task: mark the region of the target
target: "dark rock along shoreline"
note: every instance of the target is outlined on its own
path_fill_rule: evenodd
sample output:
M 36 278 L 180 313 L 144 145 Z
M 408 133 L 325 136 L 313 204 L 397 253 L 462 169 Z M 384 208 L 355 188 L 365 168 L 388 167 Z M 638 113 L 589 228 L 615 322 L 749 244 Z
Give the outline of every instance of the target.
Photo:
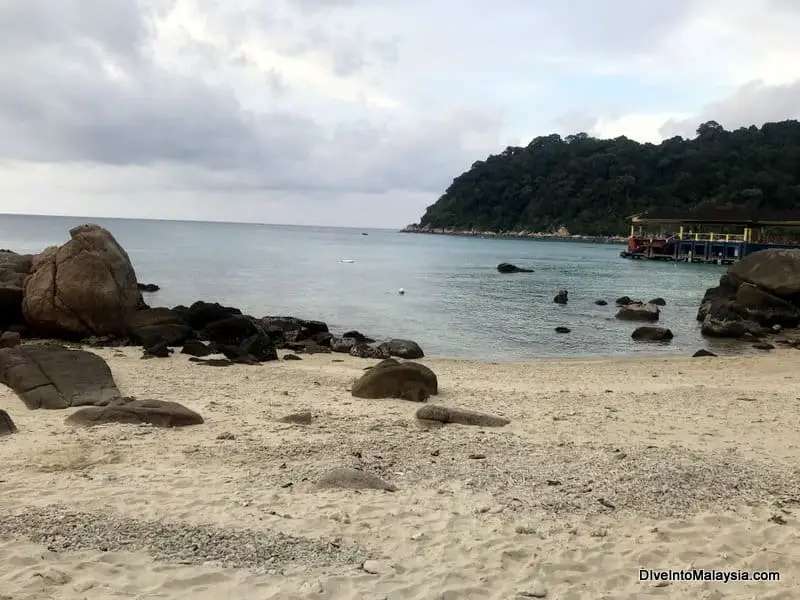
M 347 331 L 335 336 L 324 322 L 288 316 L 256 317 L 244 314 L 240 309 L 211 301 L 199 300 L 188 306 L 150 307 L 141 294 L 158 290 L 159 285 L 138 282 L 129 257 L 110 232 L 96 225 L 86 224 L 70 229 L 71 239 L 61 246 L 48 248 L 36 255 L 21 255 L 9 250 L 0 250 L 0 331 L 4 331 L 4 346 L 15 346 L 23 339 L 53 339 L 97 347 L 112 346 L 143 346 L 144 358 L 167 357 L 179 346 L 182 353 L 198 357 L 222 353 L 227 363 L 254 364 L 279 359 L 276 350 L 281 349 L 300 354 L 338 352 L 364 358 L 384 359 L 392 357 L 415 359 L 425 357 L 422 349 L 414 341 L 399 339 L 377 341 L 357 331 Z

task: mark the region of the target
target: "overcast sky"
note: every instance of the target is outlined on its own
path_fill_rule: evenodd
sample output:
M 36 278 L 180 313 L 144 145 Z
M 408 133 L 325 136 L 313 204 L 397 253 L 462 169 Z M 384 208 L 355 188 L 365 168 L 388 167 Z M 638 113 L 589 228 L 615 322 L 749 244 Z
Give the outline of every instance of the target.
M 713 118 L 728 128 L 800 116 L 800 0 L 781 0 L 323 0 L 0 0 L 0 212 L 244 221 L 280 223 L 398 227 L 414 221 L 473 162 L 510 145 L 525 145 L 536 135 L 585 131 L 601 137 L 625 135 L 641 141 L 656 141 L 677 134 L 691 137 L 699 123 Z

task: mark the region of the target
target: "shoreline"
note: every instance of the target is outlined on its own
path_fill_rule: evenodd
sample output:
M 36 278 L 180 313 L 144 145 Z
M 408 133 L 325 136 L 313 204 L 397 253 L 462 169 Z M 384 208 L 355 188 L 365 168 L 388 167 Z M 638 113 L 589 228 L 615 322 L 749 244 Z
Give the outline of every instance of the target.
M 423 228 L 412 226 L 407 226 L 397 232 L 405 233 L 467 237 L 513 239 L 524 239 L 542 241 L 580 242 L 589 243 L 621 245 L 627 244 L 628 240 L 627 236 L 590 236 L 577 234 L 573 235 L 561 235 L 550 233 L 524 231 L 513 231 L 505 232 L 466 230 L 450 228 Z

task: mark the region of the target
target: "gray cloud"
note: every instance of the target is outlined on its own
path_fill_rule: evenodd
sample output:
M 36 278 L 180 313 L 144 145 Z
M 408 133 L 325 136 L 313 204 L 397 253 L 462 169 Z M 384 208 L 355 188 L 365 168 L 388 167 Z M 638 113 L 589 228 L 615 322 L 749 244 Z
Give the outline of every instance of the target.
M 396 130 L 385 125 L 342 126 L 333 134 L 314 118 L 285 109 L 267 108 L 256 113 L 244 109 L 231 89 L 209 85 L 201 78 L 170 73 L 148 59 L 144 47 L 153 16 L 134 1 L 107 0 L 99 13 L 78 0 L 65 2 L 61 11 L 45 10 L 44 0 L 37 0 L 21 10 L 22 3 L 11 3 L 12 10 L 1 9 L 0 35 L 9 56 L 14 46 L 16 60 L 0 62 L 0 158 L 37 162 L 86 162 L 111 165 L 186 165 L 194 168 L 178 170 L 182 177 L 192 176 L 200 186 L 223 189 L 343 190 L 378 193 L 391 189 L 435 190 L 473 158 L 462 147 L 462 137 L 472 132 L 485 132 L 497 126 L 494 121 L 469 112 L 442 119 L 431 118 Z M 340 76 L 357 72 L 364 60 L 358 44 L 342 45 L 319 29 L 315 38 L 330 50 Z M 220 51 L 200 41 L 187 41 L 182 51 L 212 69 Z M 273 69 L 263 75 L 267 93 L 276 98 L 291 92 L 281 74 Z M 120 74 L 109 73 L 105 60 L 111 55 Z M 234 56 L 226 62 L 243 61 Z M 4 35 L 12 28 L 15 36 Z
M 411 221 L 470 164 L 528 135 L 546 135 L 556 128 L 565 136 L 617 118 L 622 122 L 636 107 L 630 98 L 637 98 L 643 113 L 675 114 L 671 107 L 648 105 L 657 94 L 637 84 L 642 64 L 675 67 L 668 52 L 663 62 L 634 60 L 660 51 L 681 30 L 681 44 L 692 41 L 685 30 L 699 4 L 691 1 L 571 0 L 560 3 L 503 0 L 491 6 L 477 0 L 370 0 L 106 0 L 91 3 L 84 0 L 0 1 L 0 171 L 0 189 L 22 193 L 37 183 L 36 202 L 47 197 L 46 183 L 69 188 L 79 204 L 84 184 L 102 205 L 121 181 L 128 198 L 162 189 L 178 190 L 188 207 L 201 192 L 208 192 L 205 216 L 218 201 L 224 214 L 232 205 L 219 199 L 235 196 L 259 215 L 258 202 L 297 206 L 313 220 L 319 213 L 307 207 L 327 201 L 330 215 L 349 205 L 354 214 L 391 212 L 371 206 L 370 201 L 393 203 L 401 223 Z M 698 123 L 713 117 L 728 127 L 797 115 L 797 85 L 779 89 L 750 84 L 730 98 L 701 109 L 696 119 L 664 124 L 665 135 L 692 135 Z M 608 86 L 600 74 L 608 64 L 623 67 Z M 795 6 L 786 0 L 757 0 L 788 11 Z M 687 106 L 696 108 L 710 96 L 706 90 Z M 740 8 L 756 0 L 729 0 Z
M 698 116 L 683 120 L 670 120 L 661 127 L 659 131 L 666 138 L 678 135 L 684 137 L 694 137 L 699 124 L 712 120 L 716 121 L 729 130 L 754 124 L 760 126 L 766 122 L 796 118 L 800 118 L 800 80 L 784 85 L 765 85 L 760 81 L 753 81 L 742 86 L 727 98 L 705 105 Z

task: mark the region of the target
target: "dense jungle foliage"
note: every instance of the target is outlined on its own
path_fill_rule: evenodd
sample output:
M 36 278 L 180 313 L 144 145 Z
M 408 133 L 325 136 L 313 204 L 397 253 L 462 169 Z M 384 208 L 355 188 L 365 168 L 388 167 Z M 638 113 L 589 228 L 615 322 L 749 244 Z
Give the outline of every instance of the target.
M 728 206 L 754 211 L 786 211 L 800 209 L 800 121 L 788 120 L 729 131 L 713 121 L 700 125 L 694 139 L 675 137 L 658 144 L 641 144 L 625 137 L 598 139 L 583 133 L 562 137 L 556 134 L 535 138 L 525 147 L 509 147 L 502 153 L 474 163 L 469 170 L 457 177 L 437 202 L 429 207 L 419 223 L 421 227 L 468 229 L 487 231 L 553 231 L 564 225 L 573 234 L 598 235 L 625 234 L 630 215 L 650 210 L 669 211 L 689 211 Z

